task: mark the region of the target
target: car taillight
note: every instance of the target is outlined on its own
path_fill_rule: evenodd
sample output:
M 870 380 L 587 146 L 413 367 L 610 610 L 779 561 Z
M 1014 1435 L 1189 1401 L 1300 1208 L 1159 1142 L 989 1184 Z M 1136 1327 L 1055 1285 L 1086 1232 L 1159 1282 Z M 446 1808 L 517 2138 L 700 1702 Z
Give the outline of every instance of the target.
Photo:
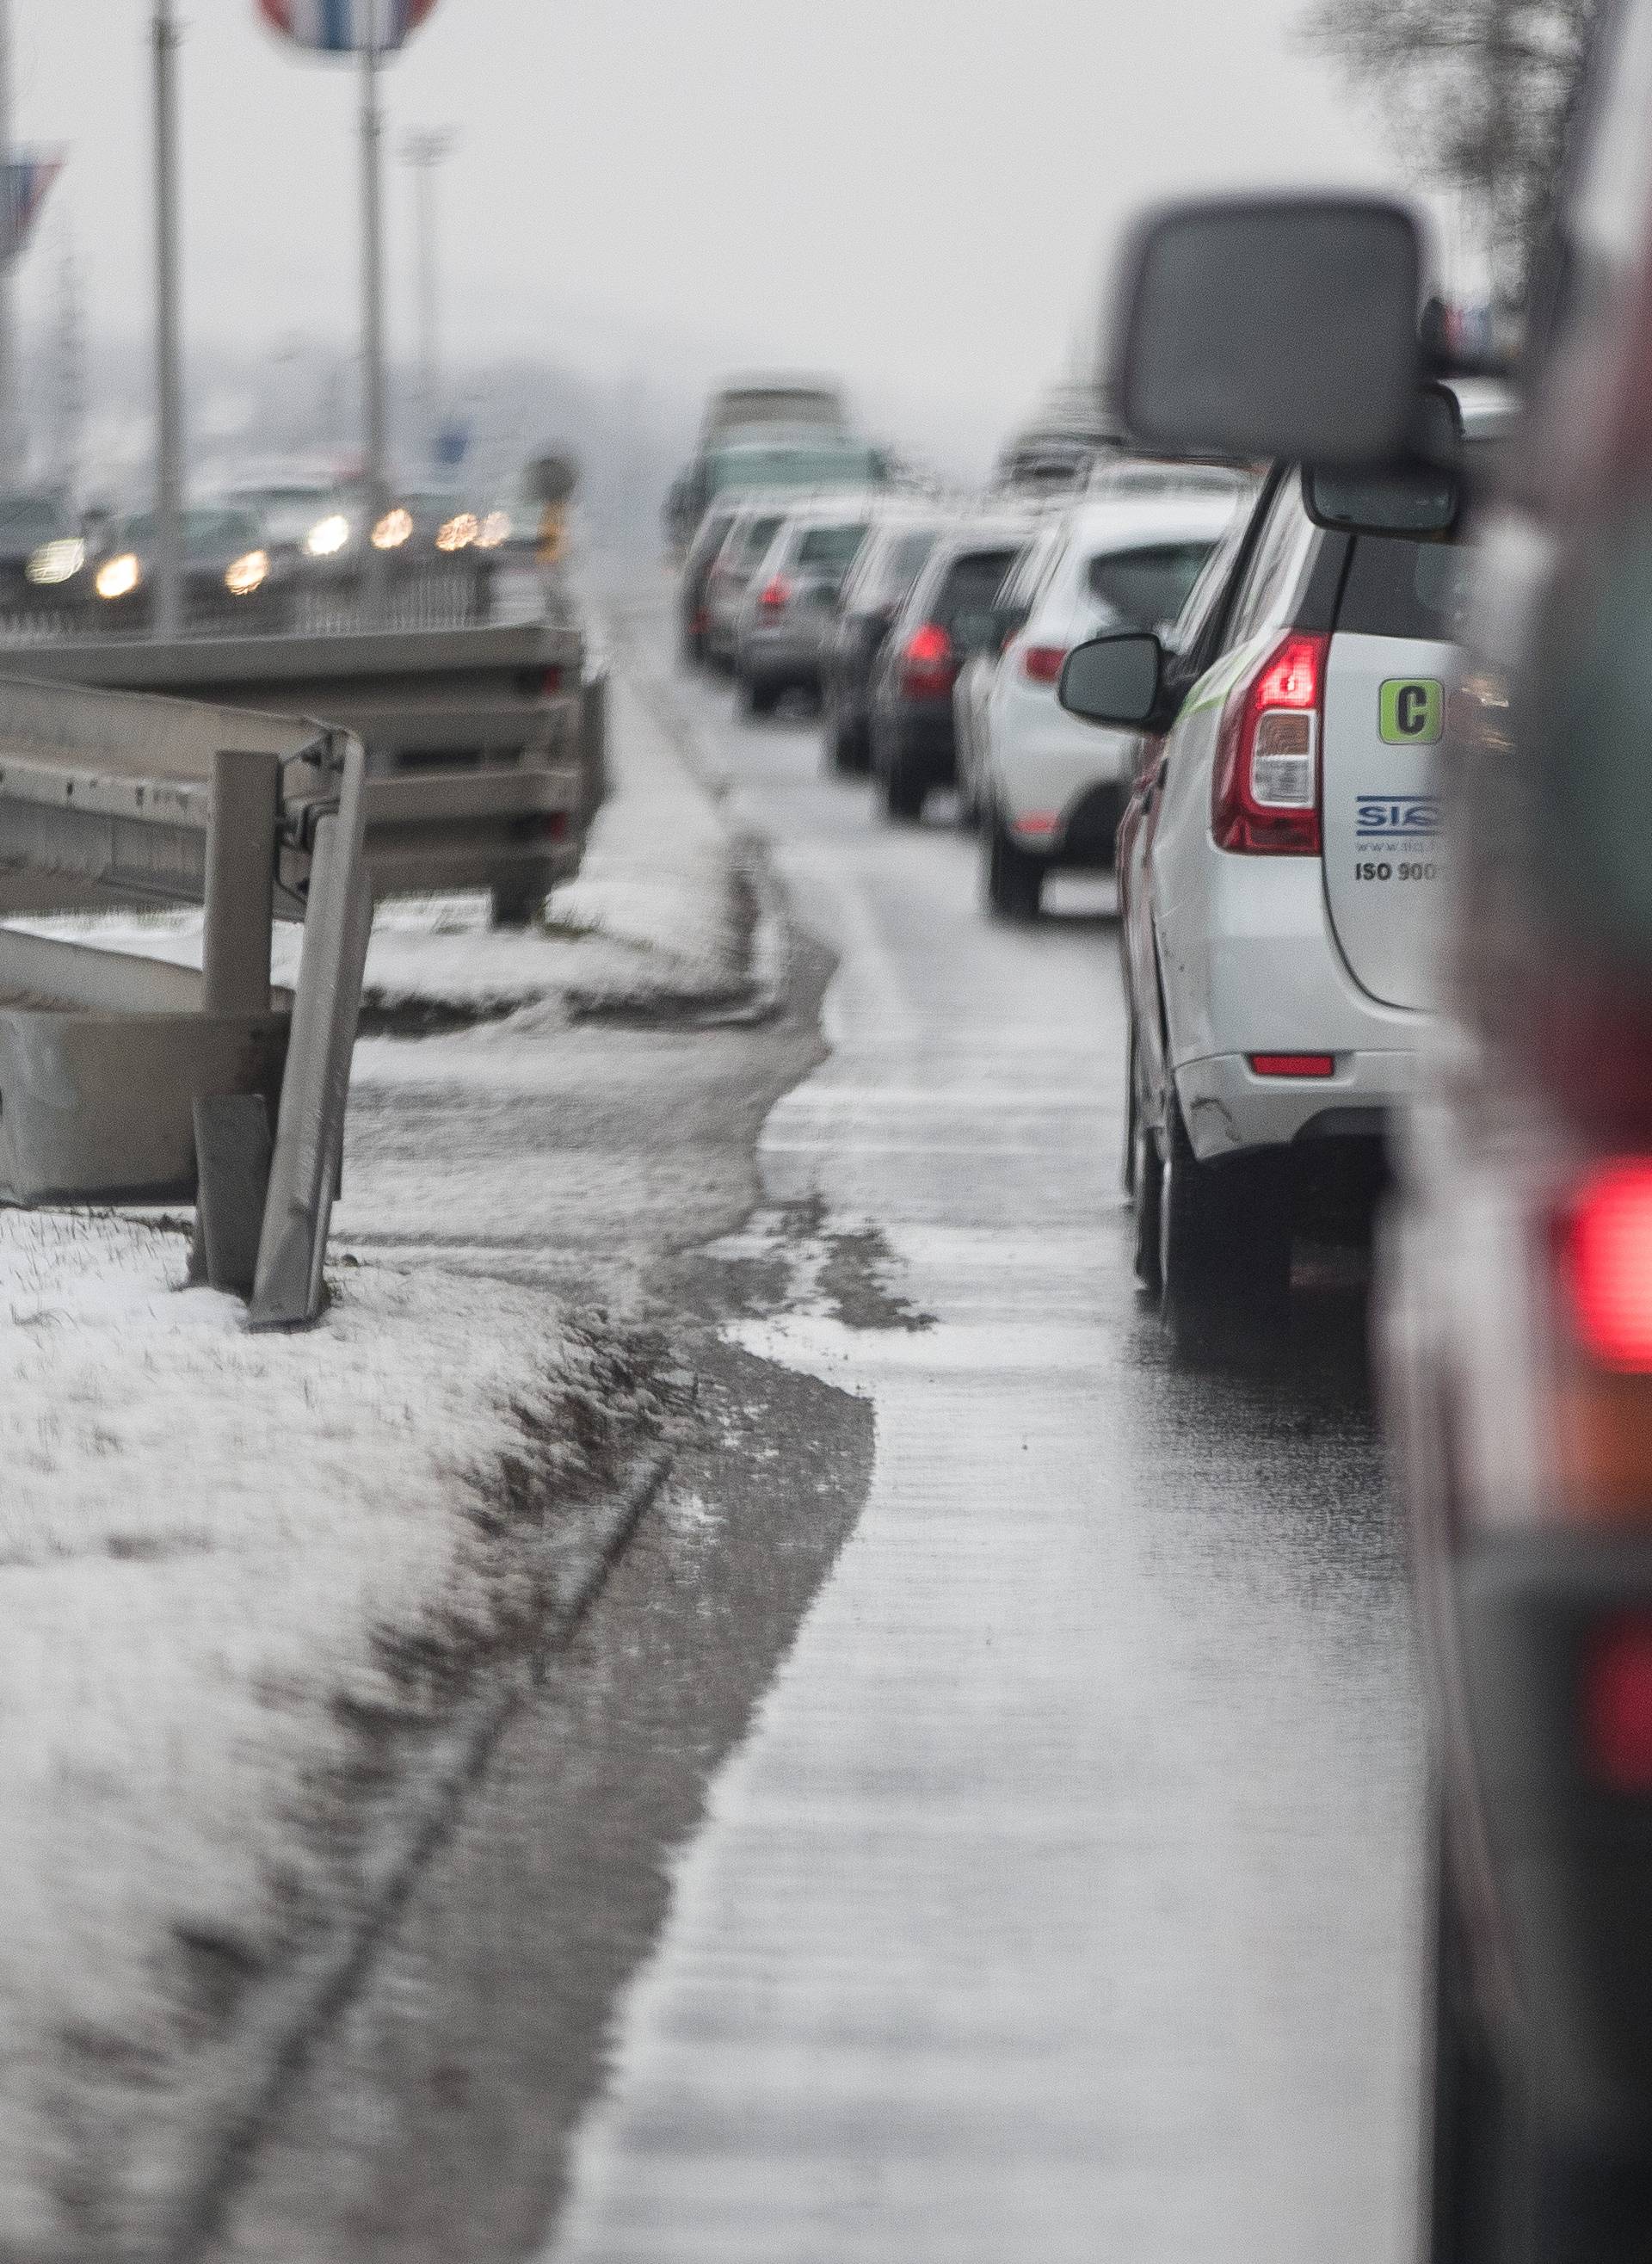
M 900 655 L 902 691 L 909 696 L 932 697 L 950 692 L 960 666 L 947 630 L 937 623 L 925 623 L 912 633 Z
M 1652 1375 L 1652 1158 L 1610 1162 L 1597 1168 L 1567 1203 L 1561 1225 L 1561 1275 L 1573 1325 L 1583 1348 L 1601 1365 L 1621 1372 Z
M 1588 1634 L 1581 1658 L 1578 1697 L 1583 1756 L 1591 1774 L 1614 1792 L 1643 1795 L 1652 1791 L 1652 1620 L 1642 1614 L 1616 1614 Z
M 1021 664 L 1024 674 L 1030 681 L 1040 684 L 1054 684 L 1059 678 L 1067 656 L 1066 647 L 1047 645 L 1027 645 L 1022 649 Z
M 1272 1053 L 1249 1056 L 1250 1065 L 1254 1073 L 1261 1076 L 1314 1079 L 1331 1078 L 1335 1072 L 1335 1056 L 1328 1053 Z
M 792 593 L 790 584 L 783 577 L 777 577 L 767 584 L 761 593 L 759 602 L 764 610 L 772 612 L 782 610 L 789 604 Z
M 1318 752 L 1328 635 L 1292 630 L 1229 694 L 1221 722 L 1212 789 L 1212 831 L 1219 848 L 1243 853 L 1317 855 L 1322 848 L 1318 799 Z

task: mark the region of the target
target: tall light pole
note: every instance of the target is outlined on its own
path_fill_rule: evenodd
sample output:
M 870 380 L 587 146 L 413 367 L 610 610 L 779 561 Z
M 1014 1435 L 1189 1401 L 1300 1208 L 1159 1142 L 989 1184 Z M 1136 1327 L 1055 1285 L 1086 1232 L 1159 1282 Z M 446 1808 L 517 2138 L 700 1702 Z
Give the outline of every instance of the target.
M 404 145 L 404 158 L 414 175 L 418 265 L 418 305 L 421 411 L 428 461 L 434 466 L 439 453 L 442 411 L 442 381 L 436 171 L 452 152 L 453 136 L 447 132 L 423 128 L 409 134 Z
M 154 621 L 161 637 L 178 636 L 183 627 L 181 516 L 184 500 L 184 414 L 179 334 L 179 279 L 176 54 L 181 36 L 175 21 L 171 0 L 155 0 L 151 33 L 154 81 L 154 172 L 156 212 L 156 565 Z
M 15 328 L 14 275 L 18 247 L 18 208 L 12 166 L 11 33 L 10 0 L 0 0 L 0 190 L 4 200 L 0 209 L 0 476 L 10 485 L 19 478 L 23 455 Z
M 387 582 L 387 561 L 371 537 L 390 507 L 388 470 L 388 415 L 385 362 L 382 159 L 383 121 L 380 93 L 380 54 L 375 34 L 360 50 L 362 203 L 363 207 L 363 417 L 368 539 L 366 555 L 366 599 L 370 619 L 382 618 Z

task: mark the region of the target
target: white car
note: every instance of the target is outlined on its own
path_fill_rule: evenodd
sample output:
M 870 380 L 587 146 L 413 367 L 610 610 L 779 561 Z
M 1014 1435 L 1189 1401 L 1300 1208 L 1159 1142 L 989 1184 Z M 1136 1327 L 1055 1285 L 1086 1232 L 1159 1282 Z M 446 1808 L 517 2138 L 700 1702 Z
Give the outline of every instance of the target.
M 1109 868 L 1128 780 L 1131 732 L 1099 730 L 1061 708 L 1056 687 L 1068 652 L 1106 628 L 1155 628 L 1177 618 L 1206 561 L 1235 515 L 1231 493 L 1083 500 L 1065 514 L 1049 539 L 1034 546 L 1002 596 L 1012 626 L 973 722 L 972 773 L 965 792 L 981 818 L 986 899 L 993 913 L 1015 919 L 1037 917 L 1045 878 L 1057 866 Z
M 1441 735 L 1467 554 L 1450 535 L 1337 531 L 1310 518 L 1301 471 L 1282 468 L 1269 479 L 1247 527 L 1221 548 L 1169 642 L 1139 635 L 1106 636 L 1073 656 L 1061 693 L 1074 712 L 1166 734 L 1136 741 L 1135 780 L 1119 833 L 1119 889 L 1129 1020 L 1130 1178 L 1137 1212 L 1137 1270 L 1177 1318 L 1231 1294 L 1284 1291 L 1299 1194 L 1375 1182 L 1388 1114 L 1409 1096 L 1431 1000 L 1431 946 L 1441 878 L 1430 751 Z M 1351 519 L 1366 527 L 1390 504 L 1368 489 Z

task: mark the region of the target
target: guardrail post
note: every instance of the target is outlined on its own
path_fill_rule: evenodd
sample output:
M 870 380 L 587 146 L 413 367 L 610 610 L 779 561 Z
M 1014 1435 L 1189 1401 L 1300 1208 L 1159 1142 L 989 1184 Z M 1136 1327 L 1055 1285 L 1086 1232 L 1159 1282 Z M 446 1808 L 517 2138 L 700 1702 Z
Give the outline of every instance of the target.
M 273 754 L 222 751 L 213 757 L 211 815 L 207 848 L 203 951 L 204 1011 L 209 1014 L 262 1016 L 269 1012 L 274 879 L 281 781 L 281 759 Z

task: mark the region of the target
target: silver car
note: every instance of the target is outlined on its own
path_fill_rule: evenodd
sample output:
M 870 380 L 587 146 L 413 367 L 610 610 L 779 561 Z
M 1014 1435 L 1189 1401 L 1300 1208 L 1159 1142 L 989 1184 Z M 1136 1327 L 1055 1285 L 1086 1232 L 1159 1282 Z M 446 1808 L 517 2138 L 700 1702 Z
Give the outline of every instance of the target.
M 764 495 L 745 497 L 728 529 L 706 581 L 703 605 L 703 654 L 707 665 L 727 674 L 733 666 L 738 621 L 749 583 L 785 520 L 792 499 Z
M 786 518 L 747 586 L 738 618 L 733 670 L 748 714 L 770 714 L 787 690 L 803 690 L 818 700 L 822 686 L 824 649 L 842 588 L 873 523 L 876 503 L 867 496 L 833 495 L 800 504 Z

